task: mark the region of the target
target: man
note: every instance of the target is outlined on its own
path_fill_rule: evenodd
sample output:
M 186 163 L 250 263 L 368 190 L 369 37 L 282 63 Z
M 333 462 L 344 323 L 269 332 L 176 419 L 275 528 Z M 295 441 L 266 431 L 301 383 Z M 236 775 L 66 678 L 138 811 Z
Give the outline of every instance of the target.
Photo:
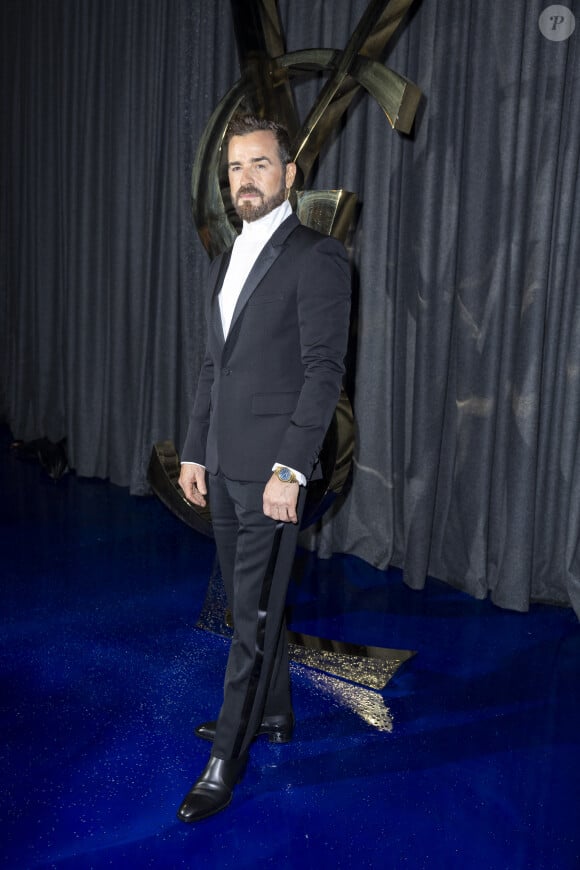
M 226 139 L 231 199 L 244 225 L 232 249 L 211 262 L 209 280 L 207 347 L 183 451 L 179 482 L 188 500 L 202 507 L 209 496 L 214 535 L 234 630 L 226 671 L 223 703 L 217 722 L 204 723 L 196 729 L 198 736 L 214 741 L 209 762 L 179 808 L 178 817 L 184 822 L 195 822 L 223 809 L 231 800 L 233 789 L 243 772 L 253 738 L 266 733 L 274 743 L 290 740 L 294 722 L 291 702 L 284 607 L 308 480 L 319 477 L 318 455 L 340 393 L 347 339 L 350 299 L 350 273 L 343 244 L 301 225 L 287 201 L 296 174 L 286 130 L 276 123 L 246 115 L 232 120 Z

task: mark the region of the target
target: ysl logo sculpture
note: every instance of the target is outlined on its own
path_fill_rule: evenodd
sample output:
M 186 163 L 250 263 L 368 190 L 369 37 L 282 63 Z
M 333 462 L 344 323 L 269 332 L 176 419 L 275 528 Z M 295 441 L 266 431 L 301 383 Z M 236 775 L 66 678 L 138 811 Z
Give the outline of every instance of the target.
M 421 95 L 417 86 L 378 62 L 378 58 L 414 0 L 371 0 L 344 51 L 329 49 L 306 49 L 285 55 L 282 30 L 276 0 L 231 0 L 242 76 L 218 105 L 207 125 L 195 158 L 192 179 L 193 215 L 201 240 L 212 258 L 233 244 L 237 231 L 235 214 L 230 202 L 226 172 L 221 169 L 221 150 L 229 120 L 240 108 L 281 121 L 289 130 L 299 177 L 296 207 L 301 222 L 344 241 L 354 214 L 356 195 L 343 190 L 301 191 L 325 140 L 337 125 L 361 86 L 379 102 L 392 128 L 409 133 Z M 383 688 L 396 671 L 415 652 L 355 645 L 289 632 L 290 650 L 293 660 L 373 689 Z M 342 489 L 347 478 L 353 454 L 354 432 L 352 409 L 344 390 L 320 455 L 324 480 L 310 483 L 302 527 L 307 527 L 322 515 Z M 149 482 L 159 497 L 179 518 L 203 534 L 212 535 L 210 508 L 197 508 L 186 500 L 178 485 L 179 459 L 171 440 L 154 445 L 149 468 Z M 229 637 L 231 628 L 221 577 L 218 565 L 212 574 L 197 627 Z M 323 71 L 331 75 L 304 123 L 300 126 L 290 84 L 291 76 Z M 357 686 L 357 701 L 353 709 L 380 731 L 392 731 L 391 717 L 380 695 Z M 327 678 L 328 687 L 352 708 L 352 688 L 345 694 L 344 683 Z

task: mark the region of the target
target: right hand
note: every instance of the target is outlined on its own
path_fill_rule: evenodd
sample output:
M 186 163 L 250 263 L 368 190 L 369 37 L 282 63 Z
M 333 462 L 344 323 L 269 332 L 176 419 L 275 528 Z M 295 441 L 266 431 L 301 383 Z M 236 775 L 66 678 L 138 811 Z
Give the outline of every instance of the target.
M 206 502 L 207 489 L 206 482 L 206 471 L 204 467 L 200 465 L 191 463 L 181 464 L 180 474 L 178 482 L 184 493 L 187 500 L 200 507 L 206 507 Z

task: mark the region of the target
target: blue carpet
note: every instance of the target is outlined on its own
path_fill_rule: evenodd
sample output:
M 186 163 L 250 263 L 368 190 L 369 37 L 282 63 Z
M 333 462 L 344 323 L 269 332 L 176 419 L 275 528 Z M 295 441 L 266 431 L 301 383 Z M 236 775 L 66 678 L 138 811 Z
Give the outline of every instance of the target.
M 79 479 L 71 473 L 54 484 L 38 465 L 20 462 L 10 455 L 6 432 L 1 443 L 2 695 L 0 858 L 5 868 L 224 868 L 394 868 L 473 868 L 485 870 L 576 870 L 580 865 L 580 626 L 571 610 L 535 605 L 527 615 L 503 611 L 432 580 L 421 594 L 405 587 L 398 571 L 381 572 L 349 555 L 321 561 L 302 551 L 289 596 L 293 630 L 341 640 L 417 651 L 381 693 L 297 664 L 292 665 L 297 726 L 292 744 L 277 746 L 258 739 L 245 777 L 226 811 L 195 826 L 184 826 L 174 817 L 179 803 L 205 763 L 210 746 L 193 737 L 193 725 L 218 713 L 228 643 L 224 638 L 196 628 L 214 557 L 213 542 L 184 527 L 156 498 L 136 498 L 107 482 Z

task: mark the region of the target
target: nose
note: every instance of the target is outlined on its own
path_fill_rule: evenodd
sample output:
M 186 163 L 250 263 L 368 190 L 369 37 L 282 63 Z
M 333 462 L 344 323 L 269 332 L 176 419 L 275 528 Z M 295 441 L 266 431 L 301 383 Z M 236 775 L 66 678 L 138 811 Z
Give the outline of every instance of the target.
M 255 175 L 255 170 L 253 166 L 249 165 L 250 166 L 243 167 L 242 170 L 241 184 L 254 183 Z

